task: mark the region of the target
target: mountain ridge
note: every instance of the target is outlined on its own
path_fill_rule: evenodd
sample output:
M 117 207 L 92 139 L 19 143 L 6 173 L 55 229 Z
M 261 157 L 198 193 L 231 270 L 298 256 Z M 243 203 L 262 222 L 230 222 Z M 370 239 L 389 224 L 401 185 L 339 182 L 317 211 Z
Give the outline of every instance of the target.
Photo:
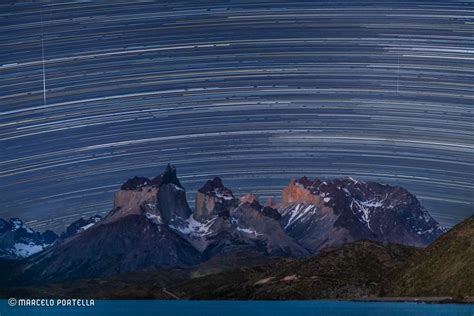
M 345 178 L 328 181 L 310 180 L 306 177 L 291 181 L 289 185 L 283 189 L 281 202 L 276 205 L 271 201 L 264 207 L 252 192 L 237 199 L 218 176 L 206 182 L 197 192 L 194 210 L 190 208 L 186 198 L 186 190 L 181 186 L 175 166 L 167 165 L 162 173 L 151 180 L 144 177 L 135 177 L 126 181 L 115 195 L 113 208 L 102 220 L 95 217 L 74 225 L 75 233 L 57 244 L 27 259 L 22 266 L 23 281 L 48 282 L 70 279 L 101 276 L 124 272 L 169 267 L 189 267 L 219 255 L 240 252 L 254 252 L 265 256 L 301 258 L 316 254 L 322 249 L 364 239 L 418 246 L 426 246 L 445 231 L 421 205 L 414 195 L 402 188 Z M 82 223 L 88 229 L 76 229 Z
M 49 230 L 47 230 L 41 233 L 35 231 L 29 227 L 19 218 L 11 218 L 7 221 L 0 218 L 0 258 L 15 259 L 19 259 L 26 258 L 43 250 L 54 244 L 59 238 L 57 234 Z

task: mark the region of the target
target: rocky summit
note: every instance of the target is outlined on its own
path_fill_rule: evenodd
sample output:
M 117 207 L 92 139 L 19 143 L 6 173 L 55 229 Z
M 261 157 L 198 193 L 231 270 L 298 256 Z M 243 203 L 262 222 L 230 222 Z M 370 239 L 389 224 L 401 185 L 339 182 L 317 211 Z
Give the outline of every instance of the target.
M 113 209 L 103 218 L 95 217 L 73 223 L 66 231 L 59 242 L 28 258 L 21 266 L 20 282 L 51 282 L 82 278 L 107 276 L 119 273 L 167 268 L 183 268 L 193 266 L 217 257 L 230 257 L 234 254 L 250 253 L 265 257 L 280 257 L 301 258 L 320 253 L 324 249 L 335 247 L 357 240 L 370 240 L 416 246 L 426 246 L 446 231 L 420 204 L 416 197 L 403 188 L 346 178 L 329 181 L 311 180 L 305 177 L 292 181 L 282 191 L 279 204 L 269 200 L 264 207 L 253 192 L 237 198 L 221 179 L 216 177 L 206 182 L 197 192 L 193 210 L 187 203 L 185 190 L 178 179 L 176 168 L 169 164 L 160 175 L 152 179 L 136 177 L 126 181 L 115 195 Z

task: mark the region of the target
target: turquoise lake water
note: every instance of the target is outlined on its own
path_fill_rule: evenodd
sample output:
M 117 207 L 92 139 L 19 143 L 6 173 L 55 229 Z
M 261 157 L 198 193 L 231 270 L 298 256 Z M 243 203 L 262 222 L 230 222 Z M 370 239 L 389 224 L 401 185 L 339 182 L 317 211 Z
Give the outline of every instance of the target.
M 0 316 L 29 315 L 98 315 L 102 316 L 109 315 L 129 315 L 196 316 L 273 316 L 328 315 L 332 316 L 345 315 L 380 315 L 384 316 L 399 315 L 407 315 L 411 316 L 420 315 L 465 315 L 474 316 L 474 305 L 405 303 L 379 303 L 328 301 L 161 301 L 157 300 L 123 301 L 96 300 L 93 307 L 13 307 L 9 306 L 7 300 L 0 300 Z

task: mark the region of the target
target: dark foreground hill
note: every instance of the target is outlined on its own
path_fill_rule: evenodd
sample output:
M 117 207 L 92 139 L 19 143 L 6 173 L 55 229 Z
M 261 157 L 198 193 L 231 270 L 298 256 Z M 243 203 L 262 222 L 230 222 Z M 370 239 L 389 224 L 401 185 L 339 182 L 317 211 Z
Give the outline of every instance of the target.
M 391 275 L 391 279 L 390 286 L 383 287 L 383 291 L 389 295 L 400 296 L 450 296 L 455 297 L 470 296 L 474 296 L 474 216 L 472 216 L 452 228 L 449 232 L 442 236 L 418 255 L 411 258 Z
M 317 256 L 304 259 L 286 259 L 270 265 L 238 269 L 224 272 L 200 278 L 194 278 L 180 284 L 172 289 L 177 295 L 193 299 L 310 299 L 333 298 L 351 298 L 364 297 L 375 294 L 378 286 L 388 272 L 404 263 L 410 257 L 420 250 L 417 248 L 393 244 L 383 244 L 371 241 L 359 241 L 345 245 L 340 248 L 324 251 Z
M 418 248 L 392 244 L 383 244 L 371 241 L 361 241 L 347 244 L 337 249 L 328 249 L 316 256 L 304 259 L 270 258 L 262 256 L 257 253 L 235 253 L 230 256 L 220 256 L 196 267 L 185 269 L 165 269 L 154 271 L 130 273 L 101 278 L 77 280 L 40 286 L 21 287 L 0 291 L 0 295 L 36 297 L 73 297 L 110 298 L 157 298 L 214 299 L 309 299 L 332 298 L 357 298 L 375 294 L 381 281 L 388 272 L 404 263 L 409 257 L 418 252 Z M 235 265 L 243 268 L 234 269 Z
M 235 252 L 230 255 L 220 255 L 191 268 L 165 268 L 157 270 L 124 273 L 105 277 L 70 280 L 42 285 L 19 286 L 17 283 L 8 285 L 0 279 L 0 297 L 57 298 L 71 298 L 75 297 L 99 299 L 173 299 L 177 298 L 173 293 L 167 290 L 191 279 L 204 277 L 212 274 L 234 269 L 236 266 L 249 267 L 271 264 L 283 259 L 279 258 L 270 258 L 255 252 Z M 0 260 L 0 268 L 11 268 L 13 261 Z

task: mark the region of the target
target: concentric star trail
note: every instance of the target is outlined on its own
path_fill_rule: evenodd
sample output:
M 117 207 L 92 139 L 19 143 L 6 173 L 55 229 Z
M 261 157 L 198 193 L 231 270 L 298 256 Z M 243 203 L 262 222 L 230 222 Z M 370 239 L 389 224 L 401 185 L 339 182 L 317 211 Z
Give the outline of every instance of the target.
M 50 228 L 58 230 L 79 217 L 108 212 L 112 207 L 113 194 L 125 180 L 136 175 L 154 177 L 168 163 L 175 164 L 192 205 L 196 191 L 209 177 L 220 176 L 237 195 L 252 191 L 264 202 L 269 196 L 278 200 L 280 191 L 292 177 L 303 176 L 325 178 L 348 176 L 402 186 L 412 191 L 441 223 L 450 226 L 474 213 L 474 3 L 470 1 L 420 1 L 206 2 L 118 2 L 92 3 L 39 1 L 35 3 L 19 2 L 0 4 L 0 78 L 0 217 L 22 217 L 39 230 Z

